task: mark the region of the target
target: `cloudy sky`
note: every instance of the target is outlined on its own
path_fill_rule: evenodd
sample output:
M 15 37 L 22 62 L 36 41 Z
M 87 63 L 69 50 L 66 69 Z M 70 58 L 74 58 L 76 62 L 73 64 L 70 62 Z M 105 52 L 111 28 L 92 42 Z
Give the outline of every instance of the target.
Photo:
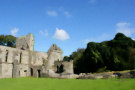
M 28 35 L 26 34 L 31 33 L 34 35 L 35 39 L 35 50 L 38 51 L 42 51 L 46 52 L 53 43 L 57 44 L 63 51 L 65 56 L 70 54 L 78 48 L 85 48 L 88 42 L 92 41 L 99 42 L 112 39 L 117 32 L 121 32 L 130 37 L 134 39 L 135 39 L 135 0 L 0 0 L 0 34 L 10 34 L 19 37 L 23 35 Z

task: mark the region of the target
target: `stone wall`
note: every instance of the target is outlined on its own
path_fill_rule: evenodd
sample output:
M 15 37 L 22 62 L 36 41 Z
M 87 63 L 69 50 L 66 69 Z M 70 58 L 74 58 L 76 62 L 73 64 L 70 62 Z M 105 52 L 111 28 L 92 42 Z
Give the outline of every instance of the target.
M 22 36 L 18 38 L 17 37 L 16 44 L 16 48 L 24 50 L 28 50 L 33 51 L 34 49 L 34 38 L 32 34 L 28 34 L 27 36 Z
M 55 61 L 62 61 L 63 60 L 62 53 L 62 52 L 59 47 L 57 47 L 54 43 L 48 51 L 48 55 L 47 68 L 46 66 L 48 72 L 49 71 L 54 71 L 54 66 L 53 68 Z
M 73 74 L 73 61 L 55 61 L 53 68 L 54 72 L 56 72 L 56 74 L 59 68 L 63 69 L 61 73 L 64 74 Z M 58 73 L 60 73 L 59 71 Z
M 64 67 L 64 73 L 67 74 L 73 74 L 74 73 L 73 68 L 73 61 L 69 61 L 68 63 L 68 61 L 64 61 L 63 63 Z
M 12 78 L 13 65 L 14 64 L 9 64 L 3 63 L 2 66 L 2 78 Z
M 29 67 L 28 63 L 29 65 L 29 52 L 27 51 L 21 50 L 14 48 L 7 47 L 3 46 L 0 46 L 0 63 L 1 61 L 0 66 L 0 78 L 5 78 L 18 77 L 22 77 L 29 76 L 29 72 L 28 72 L 29 70 L 28 65 Z

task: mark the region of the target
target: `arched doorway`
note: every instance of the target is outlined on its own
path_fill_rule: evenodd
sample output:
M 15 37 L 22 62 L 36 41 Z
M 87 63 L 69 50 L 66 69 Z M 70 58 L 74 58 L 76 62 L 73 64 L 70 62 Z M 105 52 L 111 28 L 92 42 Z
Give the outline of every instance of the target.
M 59 67 L 57 64 L 57 69 L 56 73 L 60 73 L 64 72 L 63 66 L 64 67 L 62 63 Z
M 30 68 L 31 76 L 33 76 L 33 70 L 34 69 Z
M 41 70 L 37 70 L 37 74 L 39 75 L 36 76 L 41 77 Z

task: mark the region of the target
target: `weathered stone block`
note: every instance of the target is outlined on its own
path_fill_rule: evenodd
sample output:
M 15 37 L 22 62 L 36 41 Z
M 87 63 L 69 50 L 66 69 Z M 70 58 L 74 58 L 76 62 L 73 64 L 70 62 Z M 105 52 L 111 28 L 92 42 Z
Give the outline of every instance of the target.
M 13 68 L 13 64 L 9 64 L 3 63 L 2 66 L 2 78 L 12 78 L 12 76 L 13 72 L 12 74 Z

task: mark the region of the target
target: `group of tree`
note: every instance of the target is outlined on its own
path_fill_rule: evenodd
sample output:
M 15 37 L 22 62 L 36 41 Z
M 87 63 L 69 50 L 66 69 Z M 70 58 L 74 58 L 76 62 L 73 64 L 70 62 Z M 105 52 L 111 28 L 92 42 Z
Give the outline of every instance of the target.
M 5 46 L 11 47 L 15 47 L 16 41 L 16 37 L 15 37 L 11 35 L 0 35 L 0 45 Z
M 68 60 L 73 60 L 74 64 L 74 72 L 78 74 L 81 73 L 99 72 L 108 71 L 115 71 L 128 70 L 135 69 L 135 41 L 121 33 L 117 33 L 114 38 L 113 40 L 101 42 L 102 43 L 90 42 L 87 44 L 87 49 L 79 49 L 71 54 L 69 57 L 64 57 L 64 60 L 70 61 Z

